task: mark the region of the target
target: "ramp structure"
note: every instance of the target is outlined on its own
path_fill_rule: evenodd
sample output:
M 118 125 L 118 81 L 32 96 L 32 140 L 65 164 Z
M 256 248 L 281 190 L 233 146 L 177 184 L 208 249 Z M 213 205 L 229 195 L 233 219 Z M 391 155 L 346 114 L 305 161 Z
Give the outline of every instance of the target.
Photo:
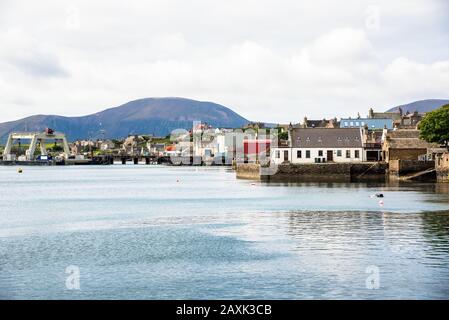
M 37 147 L 39 144 L 41 155 L 47 155 L 46 144 L 47 141 L 56 141 L 61 142 L 64 151 L 63 155 L 66 160 L 70 154 L 70 150 L 68 144 L 65 134 L 57 132 L 48 129 L 44 132 L 40 133 L 33 132 L 21 132 L 11 133 L 8 138 L 6 146 L 3 153 L 3 159 L 11 158 L 11 152 L 13 145 L 14 141 L 19 140 L 30 140 L 30 145 L 26 153 L 26 160 L 31 161 L 35 160 L 34 155 Z

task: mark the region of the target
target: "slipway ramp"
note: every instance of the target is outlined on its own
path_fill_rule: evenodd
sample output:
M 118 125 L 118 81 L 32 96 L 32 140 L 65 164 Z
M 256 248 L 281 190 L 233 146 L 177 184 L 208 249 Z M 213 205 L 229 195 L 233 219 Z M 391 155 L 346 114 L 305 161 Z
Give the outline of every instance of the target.
M 409 181 L 420 180 L 424 180 L 428 181 L 429 180 L 436 179 L 436 169 L 434 168 L 430 168 L 419 172 L 407 175 L 400 177 L 401 180 Z

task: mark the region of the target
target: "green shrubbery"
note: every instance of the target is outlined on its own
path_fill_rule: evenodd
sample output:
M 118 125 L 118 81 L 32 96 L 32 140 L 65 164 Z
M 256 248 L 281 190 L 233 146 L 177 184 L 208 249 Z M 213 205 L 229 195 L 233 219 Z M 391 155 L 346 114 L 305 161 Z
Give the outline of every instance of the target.
M 419 125 L 420 135 L 421 139 L 433 143 L 438 143 L 447 147 L 449 142 L 449 104 L 438 109 L 428 113 L 426 115 Z

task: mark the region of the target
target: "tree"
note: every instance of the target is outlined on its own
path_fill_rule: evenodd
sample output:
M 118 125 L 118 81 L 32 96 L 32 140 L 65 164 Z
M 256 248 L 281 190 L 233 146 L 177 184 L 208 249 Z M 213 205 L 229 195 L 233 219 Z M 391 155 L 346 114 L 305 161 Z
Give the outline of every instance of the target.
M 278 135 L 278 136 L 280 140 L 286 140 L 284 141 L 288 140 L 288 132 L 287 132 L 283 131 L 285 132 L 280 132 Z
M 449 104 L 447 104 L 438 109 L 428 113 L 426 115 L 419 125 L 420 134 L 420 138 L 428 142 L 434 143 L 438 143 L 444 145 L 448 148 L 449 138 Z

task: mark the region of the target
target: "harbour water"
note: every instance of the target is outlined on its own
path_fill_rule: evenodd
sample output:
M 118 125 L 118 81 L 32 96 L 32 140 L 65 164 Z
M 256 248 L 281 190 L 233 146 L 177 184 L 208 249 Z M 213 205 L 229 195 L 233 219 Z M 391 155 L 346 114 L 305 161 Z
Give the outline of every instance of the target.
M 26 167 L 21 175 L 15 167 L 0 167 L 0 299 L 367 299 L 449 299 L 449 184 L 409 184 L 267 183 L 236 179 L 233 171 L 223 168 L 115 165 L 107 166 Z M 71 287 L 68 281 L 74 269 L 80 286 Z M 382 199 L 370 197 L 378 191 L 386 196 Z

